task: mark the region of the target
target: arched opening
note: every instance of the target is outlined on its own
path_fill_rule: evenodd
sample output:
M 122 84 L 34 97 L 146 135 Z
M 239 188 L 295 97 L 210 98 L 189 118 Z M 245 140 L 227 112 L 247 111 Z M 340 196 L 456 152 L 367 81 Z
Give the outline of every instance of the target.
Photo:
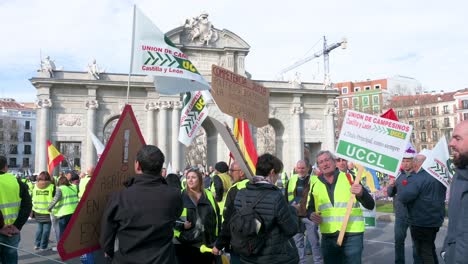
M 120 117 L 120 115 L 116 116 L 115 116 L 109 119 L 104 126 L 103 131 L 103 144 L 106 145 L 109 140 L 112 133 L 113 132 Z

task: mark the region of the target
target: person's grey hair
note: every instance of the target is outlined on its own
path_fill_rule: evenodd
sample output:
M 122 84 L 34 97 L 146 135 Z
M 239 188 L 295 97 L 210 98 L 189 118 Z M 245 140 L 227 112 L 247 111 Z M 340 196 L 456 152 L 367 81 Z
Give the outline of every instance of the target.
M 336 159 L 335 155 L 330 151 L 328 150 L 323 150 L 319 151 L 316 155 L 316 159 L 317 161 L 318 157 L 324 155 L 324 154 L 328 154 L 330 158 L 331 157 L 333 160 L 337 160 Z

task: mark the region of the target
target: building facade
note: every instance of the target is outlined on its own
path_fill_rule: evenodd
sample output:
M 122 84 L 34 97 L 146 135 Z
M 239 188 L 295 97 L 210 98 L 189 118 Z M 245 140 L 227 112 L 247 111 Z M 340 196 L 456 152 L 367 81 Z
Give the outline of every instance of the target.
M 411 141 L 418 152 L 424 149 L 432 149 L 437 143 L 442 136 L 445 136 L 447 143 L 450 139 L 455 125 L 459 122 L 457 102 L 453 96 L 458 92 L 452 92 L 444 93 L 441 92 L 437 93 L 425 93 L 416 95 L 398 96 L 394 96 L 391 101 L 386 107 L 393 108 L 400 122 L 406 123 L 413 126 L 413 131 L 411 137 Z
M 63 152 L 69 153 L 66 166 L 78 166 L 83 168 L 96 163 L 97 156 L 90 137 L 91 132 L 105 143 L 118 119 L 125 104 L 131 104 L 146 143 L 159 146 L 174 170 L 180 170 L 187 166 L 184 157 L 186 150 L 177 140 L 182 103 L 180 94 L 170 96 L 159 94 L 151 76 L 133 75 L 127 100 L 127 74 L 101 73 L 97 75 L 85 72 L 63 71 L 54 71 L 53 75 L 45 71 L 39 71 L 37 76 L 29 80 L 37 88 L 38 128 L 37 153 L 46 153 L 46 140 L 51 140 Z M 283 160 L 287 169 L 291 169 L 297 160 L 307 158 L 314 160 L 316 152 L 322 149 L 334 150 L 334 100 L 338 93 L 334 90 L 324 90 L 324 84 L 257 80 L 256 82 L 270 89 L 269 126 L 273 131 L 274 139 L 267 142 L 275 145 L 275 154 Z M 188 56 L 197 69 L 207 80 L 211 82 L 211 66 L 215 64 L 245 76 L 250 76 L 245 67 L 245 57 L 249 54 L 250 47 L 243 39 L 226 29 L 222 30 L 212 27 L 206 32 L 195 28 L 196 24 L 189 24 L 170 31 L 165 35 Z M 205 121 L 202 125 L 206 135 L 207 164 L 213 164 L 220 160 L 229 160 L 229 151 L 214 127 L 209 121 Z M 209 115 L 232 126 L 233 118 L 222 113 L 214 103 L 209 103 Z M 36 168 L 46 169 L 46 155 L 37 155 Z M 258 133 L 264 128 L 253 128 L 254 137 L 264 133 Z
M 0 102 L 0 154 L 7 157 L 9 169 L 17 175 L 27 175 L 33 172 L 35 168 L 35 144 L 36 122 L 36 116 L 35 109 L 21 104 L 10 98 L 1 98 Z

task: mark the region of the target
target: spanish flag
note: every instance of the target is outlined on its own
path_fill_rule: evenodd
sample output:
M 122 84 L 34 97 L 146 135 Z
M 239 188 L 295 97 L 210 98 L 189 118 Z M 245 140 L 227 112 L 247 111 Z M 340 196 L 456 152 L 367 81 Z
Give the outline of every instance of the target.
M 243 154 L 248 166 L 250 167 L 252 172 L 255 174 L 256 170 L 256 165 L 258 157 L 256 149 L 253 142 L 249 127 L 247 122 L 241 119 L 235 118 L 234 125 L 234 136 L 237 140 L 242 154 Z
M 51 140 L 47 140 L 47 149 L 48 167 L 48 171 L 51 175 L 52 174 L 54 169 L 60 162 L 64 160 L 64 156 L 55 148 L 50 141 Z

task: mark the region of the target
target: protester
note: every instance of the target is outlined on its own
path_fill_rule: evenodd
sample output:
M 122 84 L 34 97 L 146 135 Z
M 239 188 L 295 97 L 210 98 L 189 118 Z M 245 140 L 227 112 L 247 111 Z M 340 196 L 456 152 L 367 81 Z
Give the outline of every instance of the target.
M 227 194 L 225 204 L 225 208 L 223 211 L 223 222 L 221 231 L 213 249 L 213 252 L 219 252 L 220 249 L 225 249 L 230 252 L 230 264 L 240 264 L 240 255 L 230 249 L 230 241 L 231 237 L 229 227 L 230 220 L 232 215 L 234 211 L 234 201 L 239 190 L 244 189 L 249 181 L 246 177 L 244 171 L 242 171 L 238 162 L 234 161 L 231 165 L 229 171 L 230 175 L 234 182 Z
M 445 209 L 446 187 L 440 182 L 425 170 L 421 169 L 415 175 L 408 178 L 407 183 L 400 189 L 399 196 L 400 200 L 408 209 L 408 221 L 413 242 L 417 256 L 421 259 L 422 263 L 438 263 L 438 257 L 436 253 L 435 243 L 436 235 L 443 223 L 445 214 Z M 416 156 L 418 159 L 421 155 Z
M 54 198 L 47 208 L 49 212 L 53 211 L 54 216 L 58 219 L 59 228 L 60 232 L 60 238 L 62 237 L 66 227 L 68 224 L 77 206 L 79 201 L 78 196 L 78 191 L 76 185 L 72 184 L 68 181 L 67 177 L 59 177 L 58 182 Z
M 221 220 L 220 211 L 216 202 L 212 194 L 209 190 L 205 190 L 203 184 L 203 175 L 201 171 L 197 169 L 190 169 L 187 174 L 187 188 L 182 192 L 183 206 L 184 208 L 181 216 L 177 222 L 175 228 L 175 245 L 177 260 L 178 264 L 202 263 L 211 264 L 215 259 L 215 255 L 208 253 L 201 253 L 199 248 L 203 245 L 210 247 L 213 246 L 221 226 Z
M 297 209 L 297 214 L 299 218 L 299 228 L 298 233 L 293 237 L 297 248 L 301 264 L 306 263 L 305 245 L 304 240 L 305 237 L 304 232 L 308 233 L 306 237 L 310 243 L 313 255 L 314 263 L 323 263 L 322 256 L 320 249 L 320 245 L 318 231 L 318 225 L 307 218 L 307 204 L 309 191 L 312 183 L 311 178 L 308 174 L 308 165 L 305 160 L 300 160 L 296 163 L 295 170 L 296 173 L 292 175 L 286 186 L 286 198 L 289 203 Z
M 221 213 L 224 208 L 224 204 L 226 197 L 228 191 L 232 184 L 231 179 L 228 173 L 229 168 L 225 161 L 221 161 L 215 164 L 215 174 L 212 179 L 212 181 L 211 190 L 214 195 L 216 200 L 218 203 L 219 208 L 221 208 Z
M 446 264 L 465 263 L 468 261 L 468 225 L 466 220 L 468 219 L 468 121 L 465 120 L 458 124 L 453 131 L 452 137 L 448 145 L 452 150 L 453 158 L 453 162 L 456 167 L 456 172 L 453 178 L 450 188 L 450 196 L 448 210 L 448 214 L 449 220 L 447 233 L 442 251 L 442 255 Z
M 338 170 L 334 157 L 330 151 L 319 151 L 316 157 L 317 164 L 322 174 L 312 187 L 308 209 L 311 220 L 319 225 L 322 236 L 321 246 L 324 263 L 361 263 L 362 259 L 363 243 L 363 234 L 365 229 L 364 218 L 359 203 L 367 209 L 372 210 L 375 205 L 373 198 L 368 192 L 360 183 L 356 183 L 352 177 Z M 355 194 L 356 199 L 350 215 L 343 241 L 342 247 L 337 245 L 337 240 L 342 224 L 342 220 L 346 213 L 347 204 L 351 194 Z
M 178 175 L 174 173 L 169 173 L 165 178 L 166 181 L 168 185 L 176 188 L 180 190 L 181 188 L 181 184 L 180 179 Z
M 147 263 L 170 264 L 176 263 L 175 252 L 172 241 L 175 222 L 181 214 L 183 207 L 181 194 L 178 189 L 168 186 L 166 181 L 161 175 L 161 170 L 165 160 L 163 153 L 155 145 L 145 145 L 137 153 L 134 165 L 136 175 L 127 181 L 123 190 L 113 194 L 110 198 L 102 218 L 102 224 L 100 238 L 100 244 L 107 257 L 111 258 L 113 263 Z M 114 253 L 114 245 L 116 237 L 119 242 L 118 250 Z
M 26 223 L 30 214 L 32 207 L 31 197 L 28 191 L 28 187 L 14 176 L 14 175 L 8 172 L 7 160 L 5 156 L 0 156 L 0 210 L 2 214 L 4 223 L 0 237 L 0 262 L 6 264 L 14 264 L 18 263 L 18 255 L 17 250 L 20 240 L 20 231 L 25 223 Z
M 94 173 L 94 169 L 95 169 L 94 165 L 92 165 L 87 168 L 87 171 L 84 177 L 80 178 L 78 188 L 79 191 L 78 194 L 79 199 L 81 199 L 85 191 L 88 184 Z
M 55 186 L 52 182 L 52 179 L 50 175 L 47 171 L 43 171 L 38 175 L 36 184 L 33 190 L 32 195 L 32 201 L 34 214 L 37 224 L 37 229 L 35 237 L 35 245 L 34 249 L 43 251 L 49 249 L 48 246 L 50 232 L 52 224 L 50 214 L 48 210 L 48 205 L 52 202 L 55 195 Z
M 387 194 L 389 197 L 393 197 L 393 205 L 395 218 L 394 229 L 395 253 L 395 264 L 405 264 L 405 240 L 407 235 L 407 231 L 409 226 L 407 222 L 407 215 L 408 215 L 406 206 L 399 200 L 399 192 L 407 182 L 408 178 L 413 175 L 413 160 L 416 152 L 412 146 L 408 146 L 407 150 L 406 150 L 401 163 L 401 168 L 396 180 L 391 178 L 387 190 Z M 414 245 L 413 246 L 413 258 L 415 263 L 419 263 L 419 262 Z
M 239 190 L 234 201 L 235 210 L 241 210 L 243 201 L 247 204 L 253 204 L 260 195 L 266 195 L 258 203 L 257 207 L 262 209 L 256 211 L 263 220 L 264 229 L 267 234 L 263 245 L 258 254 L 246 256 L 241 255 L 241 263 L 296 264 L 300 260 L 295 246 L 291 239 L 298 232 L 298 221 L 296 211 L 294 207 L 288 205 L 281 192 L 275 185 L 280 173 L 283 169 L 283 163 L 276 157 L 267 153 L 258 157 L 256 168 L 256 176 L 253 177 L 253 183 L 247 183 L 246 188 Z M 213 248 L 213 254 L 219 254 L 220 252 L 217 248 Z

